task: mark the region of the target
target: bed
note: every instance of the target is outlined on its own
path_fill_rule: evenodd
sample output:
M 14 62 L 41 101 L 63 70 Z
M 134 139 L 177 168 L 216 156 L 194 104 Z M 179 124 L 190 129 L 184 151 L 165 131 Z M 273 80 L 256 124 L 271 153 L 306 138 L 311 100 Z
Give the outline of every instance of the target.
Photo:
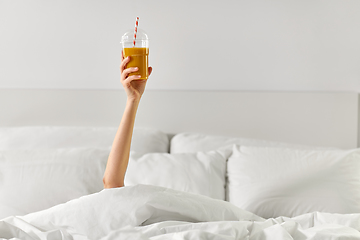
M 304 93 L 147 91 L 142 100 L 134 132 L 129 165 L 126 175 L 124 188 L 103 189 L 102 177 L 117 125 L 120 120 L 125 97 L 122 91 L 87 90 L 0 90 L 0 158 L 0 239 L 209 239 L 360 239 L 360 151 L 358 147 L 358 131 L 359 97 L 357 93 Z

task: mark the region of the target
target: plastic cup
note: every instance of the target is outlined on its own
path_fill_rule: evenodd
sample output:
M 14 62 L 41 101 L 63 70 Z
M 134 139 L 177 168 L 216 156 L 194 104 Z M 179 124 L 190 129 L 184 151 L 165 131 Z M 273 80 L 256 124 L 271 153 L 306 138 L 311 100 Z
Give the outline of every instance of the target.
M 142 30 L 138 28 L 134 47 L 134 31 L 129 31 L 125 33 L 122 37 L 121 41 L 122 45 L 122 50 L 125 58 L 130 56 L 130 61 L 127 63 L 126 68 L 134 67 L 138 67 L 138 71 L 129 74 L 129 76 L 134 75 L 141 75 L 141 79 L 147 79 L 149 74 L 148 73 L 148 66 L 149 44 L 149 40 L 147 34 Z

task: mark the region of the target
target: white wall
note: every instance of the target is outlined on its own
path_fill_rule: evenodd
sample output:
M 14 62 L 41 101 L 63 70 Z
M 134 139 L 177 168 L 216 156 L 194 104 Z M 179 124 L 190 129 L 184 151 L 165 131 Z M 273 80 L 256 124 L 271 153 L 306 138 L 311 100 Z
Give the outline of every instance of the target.
M 119 89 L 120 37 L 128 29 L 133 29 L 135 17 L 140 16 L 139 27 L 147 31 L 151 39 L 150 52 L 150 63 L 155 69 L 148 83 L 148 89 L 217 90 L 352 91 L 360 92 L 360 0 L 283 0 L 185 1 L 151 0 L 133 1 L 65 0 L 59 1 L 37 0 L 0 0 L 0 88 L 108 89 Z

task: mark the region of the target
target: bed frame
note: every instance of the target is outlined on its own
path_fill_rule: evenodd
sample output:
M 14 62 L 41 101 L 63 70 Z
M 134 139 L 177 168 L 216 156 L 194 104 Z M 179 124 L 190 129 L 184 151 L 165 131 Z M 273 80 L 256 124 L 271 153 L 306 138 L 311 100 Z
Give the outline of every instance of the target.
M 182 132 L 196 132 L 217 135 L 232 136 L 280 141 L 317 146 L 326 146 L 344 148 L 352 148 L 359 147 L 359 94 L 348 92 L 246 92 L 232 91 L 177 91 L 147 90 L 141 101 L 136 122 L 136 127 L 149 127 L 159 129 L 170 134 Z M 115 127 L 119 124 L 126 101 L 126 93 L 121 90 L 44 90 L 1 89 L 0 94 L 0 127 L 33 126 L 110 126 Z

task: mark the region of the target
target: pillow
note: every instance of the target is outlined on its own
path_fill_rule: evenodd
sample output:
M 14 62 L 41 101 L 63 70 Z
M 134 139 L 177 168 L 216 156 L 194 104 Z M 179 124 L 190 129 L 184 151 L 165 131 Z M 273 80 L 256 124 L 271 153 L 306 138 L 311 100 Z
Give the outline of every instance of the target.
M 154 153 L 142 155 L 134 153 L 131 154 L 125 178 L 125 186 L 140 184 L 154 185 L 207 196 L 212 198 L 224 200 L 225 194 L 225 177 L 226 157 L 224 152 L 216 151 L 211 151 L 209 152 L 203 152 L 179 154 Z
M 36 150 L 16 150 L 0 151 L 0 219 L 4 218 L 11 215 L 23 215 L 32 212 L 42 210 L 81 196 L 97 192 L 103 189 L 103 184 L 102 180 L 110 148 L 106 149 L 82 148 L 78 149 L 58 149 Z
M 316 211 L 334 213 L 360 213 L 360 149 L 348 150 L 303 150 L 279 148 L 234 146 L 233 153 L 229 159 L 227 167 L 229 200 L 232 204 L 266 218 L 282 216 L 292 217 L 303 214 Z
M 21 149 L 33 149 L 56 148 L 68 148 L 89 147 L 102 148 L 111 146 L 118 128 L 102 127 L 13 127 L 11 128 L 0 128 L 0 150 Z M 169 139 L 167 135 L 159 130 L 144 128 L 134 128 L 131 150 L 141 153 L 160 152 L 169 152 Z
M 239 138 L 220 136 L 216 136 L 197 133 L 181 133 L 174 136 L 171 141 L 170 146 L 170 153 L 183 153 L 187 152 L 208 151 L 226 148 L 232 149 L 233 144 L 251 146 L 274 147 L 296 148 L 298 149 L 313 149 L 316 147 L 295 144 L 279 142 L 254 139 L 243 138 Z M 332 148 L 316 148 L 319 149 L 334 149 Z

